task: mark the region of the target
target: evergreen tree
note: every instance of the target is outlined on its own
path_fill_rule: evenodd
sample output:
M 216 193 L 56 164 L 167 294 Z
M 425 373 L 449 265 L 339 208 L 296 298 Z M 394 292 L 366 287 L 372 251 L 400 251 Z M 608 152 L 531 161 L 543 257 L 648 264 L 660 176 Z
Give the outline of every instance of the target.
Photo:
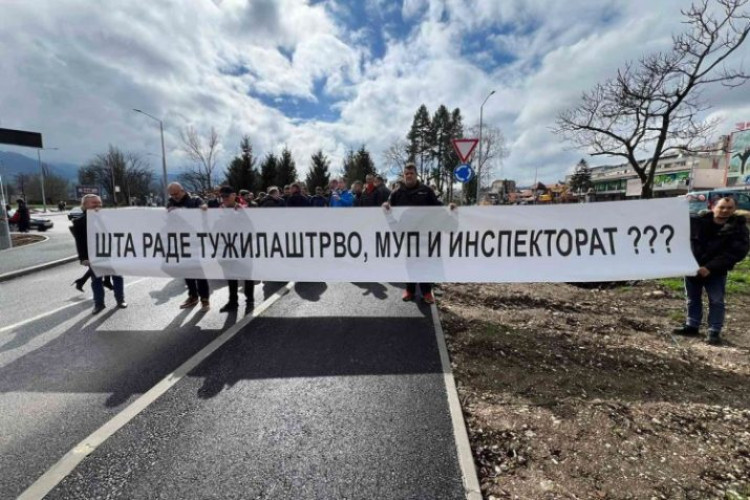
M 312 156 L 310 168 L 308 171 L 305 181 L 309 193 L 314 193 L 316 187 L 322 187 L 325 191 L 330 181 L 330 174 L 329 170 L 330 162 L 327 156 L 320 150 Z
M 295 161 L 294 161 L 290 150 L 285 146 L 277 163 L 277 168 L 276 185 L 281 189 L 286 185 L 293 183 L 297 181 L 297 174 Z
M 355 153 L 350 150 L 344 161 L 344 175 L 345 181 L 348 185 L 357 180 L 365 181 L 366 175 L 377 175 L 374 163 L 369 152 L 363 144 L 360 149 Z
M 437 188 L 438 192 L 443 193 L 446 187 L 449 187 L 452 183 L 451 177 L 453 169 L 458 163 L 455 163 L 456 157 L 452 145 L 452 139 L 456 138 L 455 133 L 454 116 L 450 114 L 445 106 L 441 105 L 435 113 L 432 120 L 432 129 L 433 145 L 432 152 L 435 163 L 434 167 L 430 173 L 430 183 L 434 184 Z M 453 114 L 457 116 L 458 124 L 460 127 L 460 112 L 457 108 Z
M 429 171 L 432 158 L 432 148 L 434 143 L 433 130 L 428 110 L 423 103 L 418 109 L 414 116 L 411 128 L 407 135 L 409 160 L 415 162 L 420 176 L 424 181 Z
M 585 159 L 581 159 L 575 169 L 570 181 L 570 191 L 578 194 L 584 193 L 593 186 L 591 179 L 591 171 Z
M 225 183 L 233 187 L 235 190 L 246 189 L 253 191 L 257 190 L 258 173 L 255 168 L 256 160 L 254 156 L 249 136 L 242 136 L 241 145 L 242 154 L 234 158 L 231 162 L 226 173 Z
M 273 153 L 268 153 L 264 159 L 261 165 L 260 177 L 261 177 L 261 188 L 265 191 L 271 186 L 275 185 L 277 177 L 277 166 L 278 160 Z

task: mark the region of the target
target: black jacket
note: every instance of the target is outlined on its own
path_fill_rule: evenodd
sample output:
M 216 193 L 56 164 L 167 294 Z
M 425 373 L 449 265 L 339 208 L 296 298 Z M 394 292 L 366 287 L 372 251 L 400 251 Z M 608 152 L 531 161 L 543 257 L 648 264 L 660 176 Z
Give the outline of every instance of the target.
M 176 201 L 170 198 L 167 205 L 167 208 L 198 208 L 204 203 L 200 197 L 193 197 L 186 193 L 180 200 Z
M 418 182 L 414 187 L 410 188 L 404 186 L 392 192 L 390 196 L 390 204 L 393 206 L 441 206 L 442 204 L 437 197 L 432 189 L 420 182 Z
M 286 203 L 283 198 L 275 198 L 271 196 L 266 196 L 263 200 L 259 205 L 260 208 L 268 208 L 285 207 Z
M 290 195 L 286 202 L 286 206 L 291 207 L 309 207 L 310 205 L 308 198 L 299 193 L 294 194 Z
M 693 254 L 701 267 L 706 267 L 713 274 L 721 275 L 725 274 L 747 255 L 750 245 L 749 234 L 745 218 L 738 215 L 731 216 L 724 225 L 720 226 L 714 223 L 713 212 L 701 216 L 691 218 L 691 246 Z
M 81 262 L 89 259 L 87 245 L 87 218 L 85 210 L 81 216 L 73 220 L 70 230 L 75 240 L 78 257 Z

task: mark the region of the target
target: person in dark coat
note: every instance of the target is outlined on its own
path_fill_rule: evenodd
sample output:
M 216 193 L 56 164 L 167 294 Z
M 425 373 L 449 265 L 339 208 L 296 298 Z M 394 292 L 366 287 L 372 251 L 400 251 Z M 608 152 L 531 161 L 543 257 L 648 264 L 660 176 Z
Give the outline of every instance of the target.
M 180 309 L 185 309 L 195 307 L 200 300 L 202 313 L 210 310 L 210 292 L 208 280 L 202 279 L 186 278 L 185 282 L 188 289 L 188 296 L 184 302 L 180 304 Z M 184 190 L 183 186 L 177 182 L 172 182 L 168 187 L 169 199 L 167 205 L 167 211 L 183 208 L 192 209 L 199 208 L 204 209 L 206 206 L 201 198 L 192 196 Z
M 293 183 L 290 187 L 290 194 L 286 201 L 286 207 L 309 207 L 310 203 L 307 197 L 303 195 L 301 191 L 301 187 L 299 183 Z
M 17 217 L 18 231 L 24 233 L 29 232 L 30 226 L 30 213 L 28 208 L 24 200 L 18 198 L 17 202 L 18 206 L 16 213 L 18 214 Z
M 315 188 L 315 195 L 311 197 L 310 204 L 311 207 L 324 207 L 328 206 L 327 200 L 324 194 L 323 188 L 319 186 Z
M 281 196 L 278 187 L 274 186 L 270 186 L 267 191 L 267 194 L 259 204 L 259 208 L 268 208 L 285 207 L 286 205 L 285 200 Z
M 75 239 L 79 260 L 82 265 L 89 266 L 89 260 L 87 239 L 87 211 L 91 210 L 98 211 L 102 206 L 102 200 L 98 195 L 88 194 L 83 196 L 81 203 L 81 207 L 83 211 L 83 215 L 73 220 L 73 225 L 71 230 Z M 105 307 L 105 296 L 103 280 L 102 276 L 96 276 L 92 270 L 91 281 L 91 286 L 94 297 L 94 308 L 92 312 L 95 315 L 101 312 Z M 124 296 L 124 281 L 122 277 L 117 275 L 112 275 L 111 279 L 117 307 L 123 309 L 127 307 Z
M 227 210 L 240 210 L 248 208 L 240 204 L 234 189 L 230 186 L 224 186 L 220 188 L 220 196 L 222 200 L 222 204 L 219 208 Z M 239 280 L 227 280 L 228 285 L 229 297 L 228 302 L 220 308 L 219 313 L 227 313 L 237 311 L 239 307 L 239 301 L 238 297 L 239 287 Z M 252 280 L 244 280 L 243 290 L 246 301 L 245 314 L 247 314 L 254 309 L 254 290 L 255 282 Z
M 716 345 L 721 343 L 720 334 L 724 323 L 725 311 L 725 294 L 727 274 L 736 264 L 745 258 L 750 247 L 750 240 L 745 218 L 736 214 L 736 201 L 730 197 L 721 198 L 713 207 L 712 211 L 701 216 L 691 219 L 691 248 L 699 266 L 695 276 L 685 276 L 686 305 L 687 316 L 685 325 L 673 331 L 678 335 L 698 336 L 702 318 L 702 293 L 704 288 L 708 297 L 708 328 L 707 343 Z
M 432 189 L 418 180 L 416 166 L 412 163 L 407 163 L 404 169 L 403 175 L 404 179 L 402 187 L 392 192 L 389 201 L 383 203 L 383 208 L 388 211 L 391 206 L 443 206 Z M 432 291 L 433 283 L 419 283 L 423 301 L 428 304 L 433 304 L 435 301 Z M 402 296 L 402 300 L 406 301 L 410 301 L 414 299 L 417 283 L 406 283 L 406 289 Z M 455 209 L 455 204 L 450 204 L 451 210 Z

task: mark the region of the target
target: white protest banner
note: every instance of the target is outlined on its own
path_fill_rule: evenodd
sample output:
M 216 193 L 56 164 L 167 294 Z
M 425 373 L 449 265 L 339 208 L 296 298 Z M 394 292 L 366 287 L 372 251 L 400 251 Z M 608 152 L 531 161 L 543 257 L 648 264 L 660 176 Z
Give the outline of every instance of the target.
M 323 282 L 553 282 L 631 280 L 694 274 L 698 267 L 690 251 L 688 206 L 686 199 L 667 199 L 540 206 L 460 207 L 452 211 L 447 207 L 393 207 L 388 213 L 379 208 L 180 209 L 169 212 L 163 209 L 114 209 L 88 213 L 88 240 L 90 261 L 96 274 Z

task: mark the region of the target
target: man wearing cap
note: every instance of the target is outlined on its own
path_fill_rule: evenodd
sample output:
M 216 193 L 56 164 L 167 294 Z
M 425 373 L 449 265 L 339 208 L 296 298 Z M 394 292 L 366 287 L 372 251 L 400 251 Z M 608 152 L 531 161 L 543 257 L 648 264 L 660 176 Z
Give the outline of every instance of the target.
M 220 190 L 221 204 L 219 208 L 224 209 L 230 209 L 237 210 L 243 208 L 238 202 L 236 194 L 234 190 L 231 186 L 222 186 Z M 239 307 L 238 293 L 239 287 L 239 280 L 228 280 L 229 300 L 224 306 L 220 308 L 219 312 L 223 313 L 237 311 Z M 250 280 L 245 280 L 243 289 L 246 300 L 246 305 L 245 312 L 246 314 L 254 308 L 254 281 Z

